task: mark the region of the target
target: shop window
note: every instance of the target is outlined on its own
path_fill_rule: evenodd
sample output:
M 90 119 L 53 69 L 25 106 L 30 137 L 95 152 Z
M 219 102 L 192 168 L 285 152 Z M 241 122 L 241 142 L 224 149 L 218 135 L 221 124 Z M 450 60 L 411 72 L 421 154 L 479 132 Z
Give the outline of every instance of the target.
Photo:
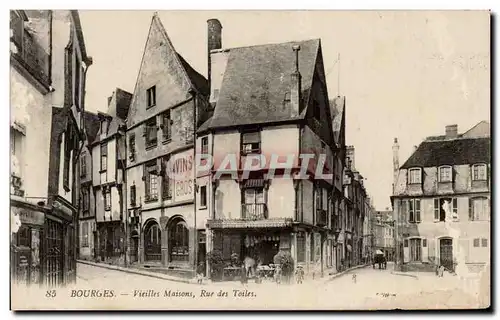
M 188 262 L 189 258 L 189 232 L 186 223 L 182 219 L 178 219 L 171 224 L 169 228 L 169 254 L 171 262 Z

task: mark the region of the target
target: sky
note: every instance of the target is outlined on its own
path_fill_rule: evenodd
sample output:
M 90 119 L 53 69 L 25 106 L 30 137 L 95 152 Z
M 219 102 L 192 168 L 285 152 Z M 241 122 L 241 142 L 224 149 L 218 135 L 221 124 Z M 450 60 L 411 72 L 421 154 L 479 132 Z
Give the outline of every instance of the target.
M 459 132 L 464 132 L 482 120 L 490 121 L 490 27 L 489 12 L 483 11 L 158 11 L 159 16 L 176 50 L 201 74 L 207 75 L 206 20 L 217 17 L 223 26 L 222 43 L 224 48 L 320 38 L 321 42 L 329 97 L 333 98 L 338 94 L 346 96 L 346 144 L 355 146 L 355 168 L 366 178 L 365 185 L 378 211 L 390 207 L 393 173 L 393 141 L 397 136 L 400 146 L 399 161 L 401 166 L 415 147 L 427 136 L 444 134 L 446 125 L 457 124 Z M 133 93 L 149 28 L 154 11 L 79 11 L 87 50 L 94 62 L 87 73 L 86 92 L 86 109 L 92 111 L 106 111 L 107 99 L 117 87 Z

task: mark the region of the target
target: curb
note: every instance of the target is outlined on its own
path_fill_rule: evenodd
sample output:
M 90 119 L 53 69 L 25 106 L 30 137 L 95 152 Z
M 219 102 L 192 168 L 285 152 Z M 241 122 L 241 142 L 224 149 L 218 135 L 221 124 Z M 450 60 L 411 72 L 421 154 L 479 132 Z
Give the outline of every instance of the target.
M 410 277 L 417 279 L 418 279 L 418 276 L 404 273 L 401 272 L 397 272 L 391 271 L 391 274 L 396 275 Z
M 330 277 L 323 282 L 329 282 L 350 272 L 354 270 L 364 268 L 368 266 L 368 264 L 363 264 L 365 265 L 360 265 L 356 266 L 344 271 L 331 275 L 328 276 Z
M 197 283 L 196 280 L 192 280 L 173 277 L 157 273 L 143 271 L 131 268 L 121 267 L 120 266 L 103 264 L 84 260 L 78 260 L 77 258 L 77 263 L 79 263 L 93 266 L 112 270 L 125 272 L 127 273 L 140 275 L 165 280 L 184 283 L 193 284 Z

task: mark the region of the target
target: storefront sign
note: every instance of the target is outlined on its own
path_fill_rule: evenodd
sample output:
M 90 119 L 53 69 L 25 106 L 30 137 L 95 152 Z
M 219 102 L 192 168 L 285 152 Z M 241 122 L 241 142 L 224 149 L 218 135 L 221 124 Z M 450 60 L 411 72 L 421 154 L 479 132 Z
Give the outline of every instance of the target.
M 12 207 L 11 209 L 14 214 L 18 216 L 21 222 L 21 224 L 28 224 L 43 225 L 44 223 L 44 217 L 45 217 L 43 212 L 36 211 L 28 209 Z
M 168 172 L 167 172 L 173 181 L 173 198 L 172 200 L 174 203 L 194 200 L 195 185 L 194 182 L 194 155 L 193 150 L 189 150 L 171 156 L 167 167 Z

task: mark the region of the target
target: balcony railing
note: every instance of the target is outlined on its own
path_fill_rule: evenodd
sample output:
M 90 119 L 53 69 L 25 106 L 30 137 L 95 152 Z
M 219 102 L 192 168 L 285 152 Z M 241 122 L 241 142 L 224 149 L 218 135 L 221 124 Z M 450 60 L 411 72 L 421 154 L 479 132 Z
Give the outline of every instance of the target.
M 242 204 L 242 218 L 245 220 L 258 220 L 267 219 L 268 217 L 267 212 L 267 208 L 266 204 L 260 203 L 254 203 L 252 204 Z
M 327 214 L 326 210 L 321 209 L 317 209 L 316 214 L 316 225 L 321 226 L 326 226 L 327 224 Z

